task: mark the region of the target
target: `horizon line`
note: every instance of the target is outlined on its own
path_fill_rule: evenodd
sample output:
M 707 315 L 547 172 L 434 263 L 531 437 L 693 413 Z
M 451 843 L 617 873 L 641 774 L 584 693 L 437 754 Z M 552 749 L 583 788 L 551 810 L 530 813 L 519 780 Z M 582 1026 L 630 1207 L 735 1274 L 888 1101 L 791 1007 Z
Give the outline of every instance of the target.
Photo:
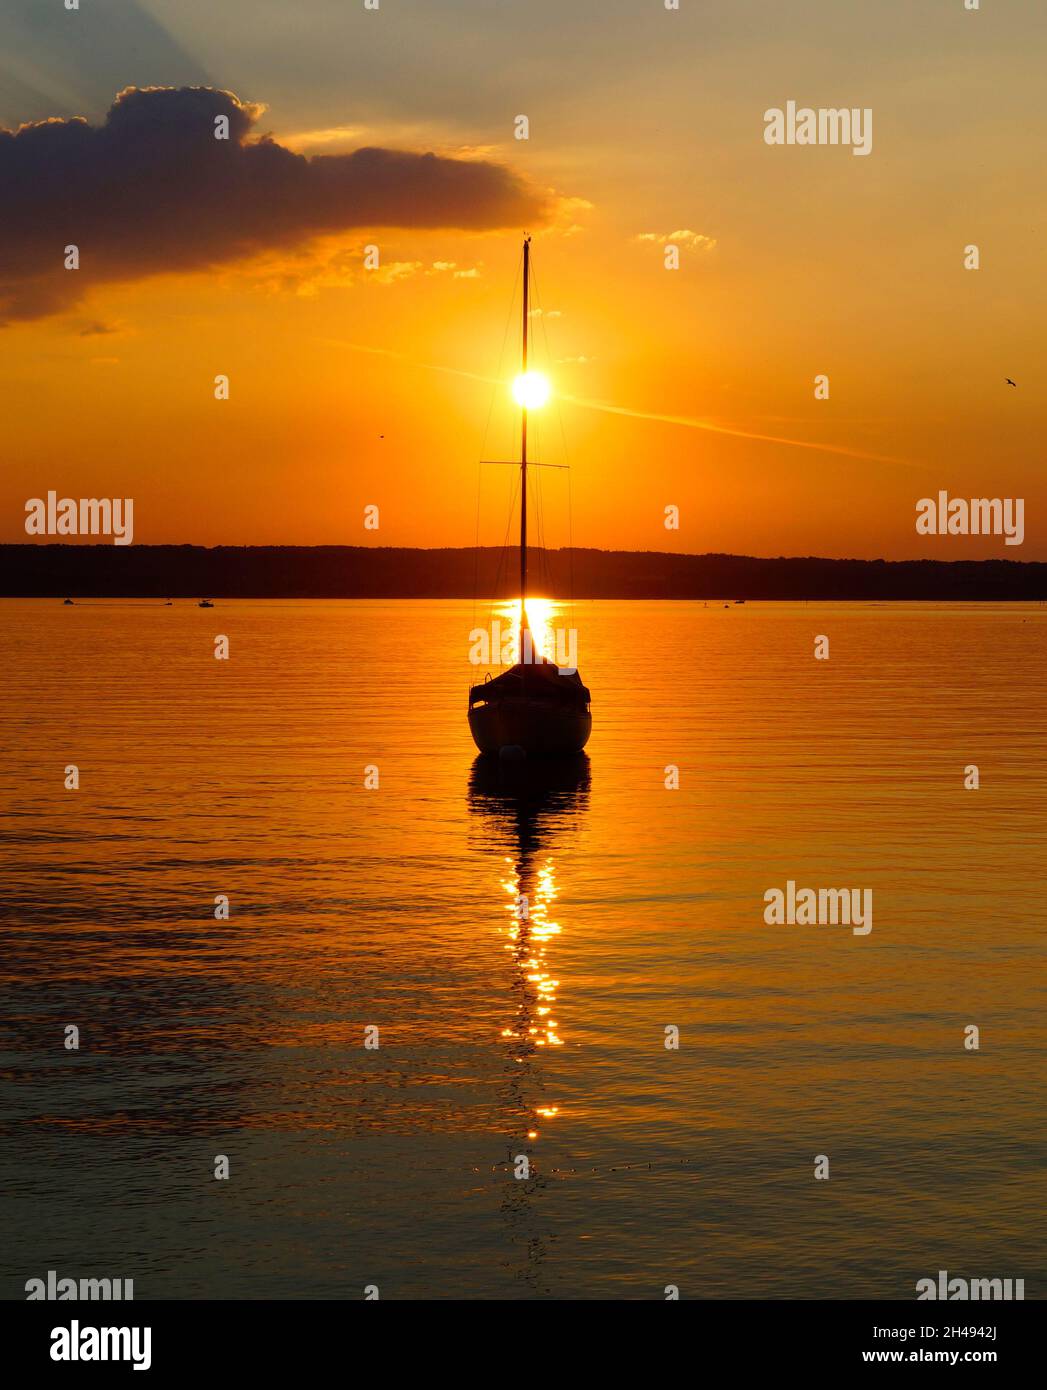
M 1047 564 L 1047 559 L 1020 559 L 1004 556 L 942 558 L 935 556 L 910 556 L 897 558 L 845 556 L 837 557 L 814 554 L 792 554 L 761 555 L 743 552 L 706 550 L 698 552 L 573 545 L 534 548 L 546 554 L 578 553 L 627 556 L 638 555 L 656 556 L 671 559 L 725 559 L 774 562 L 813 561 L 835 564 L 999 564 L 1024 565 Z M 218 542 L 214 544 L 195 542 L 160 541 L 135 543 L 126 550 L 191 549 L 206 551 L 229 550 L 348 550 L 364 553 L 403 551 L 421 554 L 487 551 L 504 552 L 519 549 L 518 545 L 453 545 L 431 546 L 403 545 L 364 545 L 347 542 Z M 49 541 L 0 541 L 0 552 L 16 550 L 51 551 L 110 551 L 114 549 L 112 540 L 84 541 Z

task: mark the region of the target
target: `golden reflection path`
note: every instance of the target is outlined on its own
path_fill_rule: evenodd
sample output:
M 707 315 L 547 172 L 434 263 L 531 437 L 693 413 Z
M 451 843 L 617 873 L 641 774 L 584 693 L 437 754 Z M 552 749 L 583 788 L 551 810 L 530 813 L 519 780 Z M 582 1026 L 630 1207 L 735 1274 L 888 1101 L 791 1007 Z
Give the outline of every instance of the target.
M 502 1030 L 501 1036 L 509 1042 L 516 1058 L 523 1062 L 536 1055 L 539 1048 L 563 1046 L 555 1013 L 559 981 L 552 972 L 549 956 L 551 947 L 561 932 L 561 926 L 551 915 L 557 895 L 555 863 L 550 855 L 539 863 L 530 862 L 532 857 L 523 852 L 518 861 L 506 856 L 509 873 L 501 885 L 509 900 L 502 907 L 509 921 L 497 930 L 506 937 L 504 949 L 511 955 L 516 1003 L 514 1022 Z M 549 1121 L 559 1113 L 559 1105 L 544 1103 L 534 1107 L 534 1115 Z M 530 1129 L 527 1134 L 529 1140 L 538 1139 L 538 1129 Z

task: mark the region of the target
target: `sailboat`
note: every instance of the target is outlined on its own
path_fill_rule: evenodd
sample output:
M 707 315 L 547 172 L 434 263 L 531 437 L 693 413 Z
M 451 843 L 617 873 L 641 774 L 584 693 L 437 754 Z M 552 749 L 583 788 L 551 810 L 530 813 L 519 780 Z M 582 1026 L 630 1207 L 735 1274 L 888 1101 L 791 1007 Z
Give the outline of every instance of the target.
M 562 670 L 541 654 L 530 627 L 527 609 L 528 583 L 527 506 L 527 442 L 528 408 L 544 402 L 544 392 L 537 389 L 534 374 L 528 372 L 530 261 L 530 236 L 523 244 L 522 368 L 514 393 L 521 408 L 520 488 L 520 593 L 519 662 L 501 674 L 471 687 L 469 694 L 468 723 L 479 753 L 497 755 L 505 761 L 527 758 L 569 757 L 583 750 L 591 732 L 590 692 L 575 671 Z

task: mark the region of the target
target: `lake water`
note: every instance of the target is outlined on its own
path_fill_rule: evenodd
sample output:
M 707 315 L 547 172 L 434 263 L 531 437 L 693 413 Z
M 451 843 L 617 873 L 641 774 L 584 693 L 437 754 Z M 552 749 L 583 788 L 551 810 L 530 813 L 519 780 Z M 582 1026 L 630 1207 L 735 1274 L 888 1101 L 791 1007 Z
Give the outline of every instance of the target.
M 476 767 L 465 718 L 470 633 L 489 609 L 455 602 L 219 602 L 212 612 L 191 604 L 0 602 L 4 695 L 0 717 L 0 962 L 2 1074 L 0 1296 L 21 1299 L 26 1279 L 47 1274 L 134 1278 L 135 1298 L 359 1297 L 372 1284 L 386 1297 L 661 1298 L 670 1283 L 686 1298 L 914 1298 L 915 1280 L 938 1273 L 1025 1278 L 1027 1299 L 1044 1296 L 1042 948 L 1047 887 L 1047 609 L 1031 605 L 580 603 L 571 614 L 595 722 L 587 760 L 522 782 Z M 764 893 L 791 880 L 800 887 L 872 889 L 873 928 L 765 924 Z M 215 634 L 229 636 L 230 660 L 213 658 Z M 214 919 L 216 894 L 229 895 L 230 920 Z M 79 1052 L 63 1046 L 66 1026 L 80 1028 Z M 229 1158 L 229 1180 L 214 1180 L 216 1154 Z M 829 660 L 814 660 L 817 635 L 829 636 Z M 79 767 L 79 790 L 64 789 L 66 765 Z M 814 1179 L 816 1156 L 828 1156 L 830 1180 Z M 963 1046 L 969 1024 L 980 1028 L 980 1050 Z

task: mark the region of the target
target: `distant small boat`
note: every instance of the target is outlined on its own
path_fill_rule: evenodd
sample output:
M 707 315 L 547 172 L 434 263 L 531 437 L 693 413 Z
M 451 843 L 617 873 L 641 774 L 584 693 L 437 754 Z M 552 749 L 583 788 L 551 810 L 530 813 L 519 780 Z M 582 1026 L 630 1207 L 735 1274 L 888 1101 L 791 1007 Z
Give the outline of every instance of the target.
M 213 608 L 214 606 L 213 602 L 209 600 L 204 599 L 199 602 L 198 606 L 201 608 Z
M 741 599 L 733 601 L 737 605 L 744 605 L 747 600 Z
M 168 599 L 167 601 L 166 599 L 164 606 L 172 606 L 172 600 Z
M 520 603 L 519 662 L 508 670 L 469 689 L 468 720 L 472 737 L 481 754 L 495 754 L 507 762 L 533 757 L 566 757 L 580 753 L 591 734 L 590 693 L 575 670 L 568 673 L 541 655 L 531 632 L 526 607 L 528 582 L 527 565 L 527 446 L 528 396 L 523 390 L 518 398 L 521 405 L 520 574 Z M 528 380 L 530 238 L 526 237 L 523 248 L 522 382 Z
M 73 606 L 73 600 L 67 597 L 63 602 L 63 606 Z

